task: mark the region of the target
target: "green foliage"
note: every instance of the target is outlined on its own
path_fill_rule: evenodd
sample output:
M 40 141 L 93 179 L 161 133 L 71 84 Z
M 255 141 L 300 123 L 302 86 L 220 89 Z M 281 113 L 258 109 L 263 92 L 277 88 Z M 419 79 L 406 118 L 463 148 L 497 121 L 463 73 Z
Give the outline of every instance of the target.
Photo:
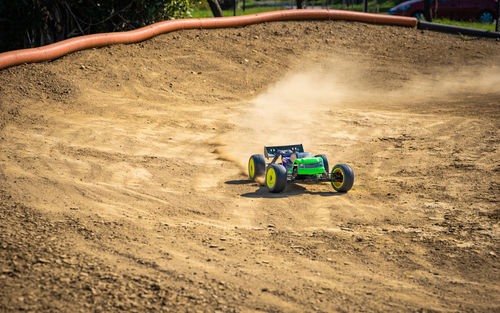
M 295 0 L 292 1 L 288 0 L 279 0 L 271 1 L 271 2 L 277 6 L 270 6 L 266 3 L 270 1 L 263 0 L 245 0 L 245 11 L 243 11 L 243 0 L 237 0 L 237 6 L 236 15 L 241 15 L 259 13 L 269 11 L 290 9 L 292 5 L 295 6 Z M 388 12 L 389 9 L 406 0 L 377 0 L 375 9 L 375 0 L 368 0 L 368 8 L 369 12 L 382 13 Z M 208 5 L 205 0 L 201 0 L 195 5 L 193 7 L 192 17 L 198 18 L 213 17 L 213 15 Z M 333 9 L 342 9 L 342 0 L 308 0 L 306 5 Z M 363 11 L 363 0 L 346 0 L 344 9 L 355 11 Z M 223 10 L 224 16 L 233 16 L 233 9 Z
M 453 20 L 447 19 L 433 19 L 433 22 L 437 23 L 444 24 L 459 26 L 473 28 L 487 30 L 491 31 L 495 31 L 495 24 L 493 23 L 482 23 L 478 22 L 460 21 Z
M 242 15 L 253 14 L 271 11 L 280 10 L 286 9 L 287 8 L 279 7 L 271 7 L 267 6 L 265 7 L 255 7 L 249 8 L 244 11 L 243 12 L 241 8 L 236 9 L 236 14 L 237 16 Z M 202 18 L 213 17 L 213 12 L 209 9 L 201 8 L 199 9 L 195 9 L 192 13 L 192 17 L 197 18 Z M 227 10 L 223 10 L 224 17 L 225 16 L 233 16 L 233 9 L 229 9 Z
M 94 33 L 130 30 L 157 22 L 162 20 L 178 18 L 191 17 L 192 0 L 83 0 L 17 0 L 15 1 L 0 1 L 0 51 L 39 46 L 76 36 Z

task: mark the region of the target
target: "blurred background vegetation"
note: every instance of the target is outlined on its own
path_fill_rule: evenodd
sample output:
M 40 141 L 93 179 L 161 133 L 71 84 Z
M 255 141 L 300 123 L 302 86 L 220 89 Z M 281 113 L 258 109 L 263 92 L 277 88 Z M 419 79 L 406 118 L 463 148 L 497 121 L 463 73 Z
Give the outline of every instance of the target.
M 234 9 L 233 0 L 219 0 L 225 16 L 241 15 L 259 13 L 268 11 L 292 9 L 296 8 L 296 0 L 237 0 L 236 5 L 236 9 Z M 307 0 L 305 3 L 305 8 L 315 8 L 344 9 L 354 11 L 363 11 L 363 0 Z M 495 23 L 482 23 L 475 21 L 459 21 L 447 19 L 433 19 L 433 22 L 438 23 L 452 25 L 495 31 Z M 407 0 L 368 0 L 368 12 L 385 14 L 393 7 Z M 192 17 L 198 18 L 211 17 L 213 16 L 209 6 L 206 0 L 200 0 L 192 5 L 193 10 Z
M 0 0 L 0 51 L 5 51 L 17 49 L 41 46 L 72 37 L 94 33 L 130 30 L 167 19 L 190 17 L 191 9 L 191 0 L 169 0 L 165 1 L 151 0 L 14 0 Z
M 292 9 L 296 8 L 296 0 L 241 0 L 237 0 L 236 5 L 236 15 L 250 14 L 263 12 L 267 11 L 278 10 Z M 306 8 L 318 8 L 339 9 L 343 9 L 355 11 L 363 11 L 363 0 L 307 0 L 305 2 Z M 368 12 L 385 13 L 391 8 L 398 4 L 408 0 L 368 0 Z M 194 5 L 194 9 L 192 15 L 194 17 L 211 17 L 212 14 L 206 0 L 201 0 Z M 233 0 L 219 0 L 225 16 L 232 16 L 234 12 Z
M 191 17 L 200 18 L 213 16 L 207 0 L 66 0 L 18 0 L 12 1 L 0 0 L 0 52 L 17 49 L 35 47 L 77 36 L 96 33 L 130 30 L 164 20 Z M 296 8 L 297 0 L 235 0 L 218 0 L 224 16 L 249 14 L 267 11 L 291 9 Z M 341 9 L 363 11 L 363 0 L 304 0 L 305 8 L 318 8 Z M 368 12 L 385 13 L 391 8 L 406 0 L 368 0 Z M 438 23 L 458 25 L 494 31 L 494 24 L 487 24 L 463 21 L 444 20 L 432 20 Z

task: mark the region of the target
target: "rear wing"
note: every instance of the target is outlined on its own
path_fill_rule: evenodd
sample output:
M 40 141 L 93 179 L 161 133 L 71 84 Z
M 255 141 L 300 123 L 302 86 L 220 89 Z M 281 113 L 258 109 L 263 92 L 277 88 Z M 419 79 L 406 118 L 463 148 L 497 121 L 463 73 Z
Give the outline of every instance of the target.
M 291 150 L 293 152 L 291 153 L 300 152 L 304 152 L 304 150 L 302 144 L 297 144 L 299 145 L 278 146 L 270 146 L 264 147 L 264 153 L 266 158 L 273 158 L 281 151 Z

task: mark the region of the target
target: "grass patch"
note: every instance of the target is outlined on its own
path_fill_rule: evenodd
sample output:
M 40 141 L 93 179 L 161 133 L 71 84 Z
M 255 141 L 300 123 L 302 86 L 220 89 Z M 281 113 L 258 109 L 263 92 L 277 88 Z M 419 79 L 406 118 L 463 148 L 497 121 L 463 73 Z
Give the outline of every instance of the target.
M 246 0 L 246 8 L 244 12 L 242 9 L 242 1 L 240 0 L 237 2 L 236 16 L 243 15 L 260 13 L 270 11 L 290 9 L 290 6 L 283 2 L 283 6 L 262 6 L 259 1 L 251 0 Z M 491 31 L 495 31 L 495 23 L 488 24 L 479 22 L 461 21 L 446 19 L 434 19 L 433 22 L 443 24 L 479 29 Z M 385 13 L 389 11 L 389 10 L 402 0 L 378 0 L 375 6 L 375 1 L 368 1 L 368 12 Z M 201 1 L 194 9 L 192 13 L 192 18 L 200 18 L 213 17 L 212 13 L 206 1 Z M 357 4 L 359 5 L 346 6 L 344 9 L 354 11 L 363 11 L 363 4 Z M 328 5 L 328 9 L 342 9 L 341 1 L 337 1 L 337 3 Z M 233 9 L 223 11 L 224 16 L 233 16 Z M 314 5 L 321 6 L 322 2 L 318 1 L 308 1 L 308 5 Z
M 235 11 L 237 16 L 243 15 L 260 13 L 269 11 L 282 10 L 287 9 L 289 8 L 281 7 L 254 7 L 250 8 L 246 8 L 245 11 L 239 8 Z M 210 9 L 197 9 L 199 10 L 194 10 L 191 14 L 193 18 L 200 18 L 213 17 L 213 15 Z M 230 10 L 223 10 L 223 15 L 226 16 L 233 16 L 233 11 L 232 9 Z
M 486 23 L 474 22 L 460 21 L 445 19 L 433 19 L 433 22 L 443 24 L 458 26 L 472 28 L 486 30 L 491 31 L 495 31 L 495 23 L 488 24 Z
M 379 1 L 368 1 L 367 7 L 369 13 L 385 13 L 389 11 L 392 7 L 396 6 L 399 1 L 398 2 L 390 0 L 383 1 L 377 0 Z M 360 4 L 356 4 L 349 6 L 345 6 L 344 8 L 345 10 L 356 11 L 362 12 L 364 7 L 363 3 L 361 2 Z M 329 5 L 328 8 L 333 9 L 343 9 L 342 6 L 341 2 L 340 2 L 333 5 Z
M 237 5 L 236 14 L 237 16 L 242 15 L 252 14 L 278 10 L 286 10 L 291 8 L 289 1 L 285 2 L 277 0 L 275 3 L 281 3 L 281 6 L 265 6 L 260 3 L 260 1 L 251 0 L 247 0 L 245 11 L 242 8 L 242 1 L 238 0 Z M 383 13 L 387 12 L 390 9 L 403 0 L 378 0 L 375 6 L 375 0 L 368 1 L 368 12 Z M 198 18 L 213 17 L 212 13 L 206 1 L 202 1 L 195 5 L 191 14 L 193 18 Z M 344 7 L 345 10 L 358 11 L 363 11 L 363 5 L 361 1 L 360 4 L 353 5 Z M 329 4 L 325 7 L 329 9 L 342 9 L 342 1 L 335 1 L 335 4 Z M 315 7 L 321 7 L 323 3 L 322 1 L 308 1 L 308 7 L 314 6 Z M 223 11 L 224 16 L 233 16 L 233 9 Z M 291 1 L 294 6 L 296 1 Z

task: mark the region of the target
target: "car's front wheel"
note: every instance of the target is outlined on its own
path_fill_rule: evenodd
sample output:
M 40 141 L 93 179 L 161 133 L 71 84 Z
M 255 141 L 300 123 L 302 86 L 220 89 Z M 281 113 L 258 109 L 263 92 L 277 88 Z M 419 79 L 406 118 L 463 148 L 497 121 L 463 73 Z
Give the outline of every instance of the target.
M 332 186 L 336 191 L 341 192 L 345 192 L 349 191 L 352 187 L 354 182 L 354 173 L 352 169 L 349 165 L 345 164 L 338 164 L 333 167 L 331 174 L 331 182 Z

